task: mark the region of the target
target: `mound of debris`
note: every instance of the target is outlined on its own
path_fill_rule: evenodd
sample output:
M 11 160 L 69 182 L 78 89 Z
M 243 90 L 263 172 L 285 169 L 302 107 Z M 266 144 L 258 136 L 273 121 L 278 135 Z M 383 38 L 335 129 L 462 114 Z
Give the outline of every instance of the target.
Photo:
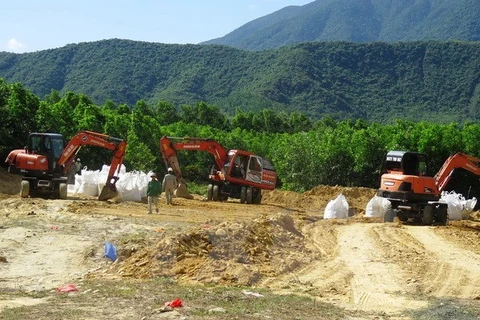
M 0 167 L 0 192 L 1 194 L 5 194 L 12 195 L 20 193 L 21 176 L 8 173 L 7 171 Z
M 148 278 L 163 276 L 172 277 L 181 280 L 205 283 L 216 283 L 246 285 L 252 285 L 267 277 L 275 277 L 281 274 L 289 272 L 319 258 L 317 254 L 306 247 L 302 233 L 296 229 L 293 219 L 287 214 L 277 214 L 272 216 L 264 216 L 247 223 L 240 223 L 224 222 L 217 225 L 206 225 L 196 228 L 185 234 L 180 234 L 173 236 L 164 236 L 157 244 L 155 248 L 146 248 L 139 250 L 123 261 L 113 265 L 109 271 L 125 277 Z
M 355 209 L 356 214 L 363 214 L 367 205 L 371 198 L 375 195 L 377 190 L 363 187 L 349 187 L 331 186 L 319 185 L 310 190 L 303 193 L 299 193 L 291 191 L 287 191 L 275 190 L 263 193 L 262 203 L 273 203 L 287 207 L 291 207 L 317 210 L 322 213 L 329 201 L 335 199 L 338 195 L 343 194 L 349 204 L 349 207 Z

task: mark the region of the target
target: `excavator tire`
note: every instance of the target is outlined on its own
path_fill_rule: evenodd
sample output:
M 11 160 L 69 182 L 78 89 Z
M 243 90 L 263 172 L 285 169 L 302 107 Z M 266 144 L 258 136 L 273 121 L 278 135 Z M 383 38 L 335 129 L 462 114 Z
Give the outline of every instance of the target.
M 27 198 L 29 196 L 30 192 L 30 183 L 27 181 L 23 180 L 22 182 L 21 180 L 20 197 L 23 198 Z
M 258 189 L 254 198 L 254 204 L 260 204 L 262 199 L 261 189 Z
M 248 204 L 252 204 L 253 202 L 253 189 L 250 187 L 248 187 L 246 191 L 246 203 Z
M 436 209 L 435 220 L 436 222 L 441 225 L 447 225 L 448 223 L 448 207 L 445 205 L 441 205 Z
M 105 185 L 102 189 L 98 198 L 101 201 L 105 201 L 113 198 L 117 196 L 118 194 L 118 192 L 114 186 L 109 185 Z
M 434 207 L 431 205 L 426 205 L 423 210 L 422 223 L 426 225 L 430 225 L 433 223 L 434 215 Z
M 65 183 L 60 183 L 59 186 L 59 199 L 65 200 L 66 198 L 67 200 L 67 184 Z
M 402 222 L 406 222 L 408 221 L 408 217 L 406 213 L 404 212 L 406 211 L 400 210 L 397 213 L 398 219 Z
M 246 196 L 247 188 L 245 187 L 241 187 L 240 192 L 240 203 L 244 204 L 246 201 Z
M 208 201 L 212 201 L 213 199 L 213 184 L 208 184 L 207 189 L 207 199 Z
M 219 201 L 219 187 L 218 185 L 214 185 L 213 187 L 212 200 L 215 201 Z

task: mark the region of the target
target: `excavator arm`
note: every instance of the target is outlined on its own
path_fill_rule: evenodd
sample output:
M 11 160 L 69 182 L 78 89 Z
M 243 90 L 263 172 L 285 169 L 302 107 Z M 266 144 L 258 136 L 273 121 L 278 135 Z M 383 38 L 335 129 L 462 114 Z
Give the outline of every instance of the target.
M 458 168 L 462 168 L 467 170 L 477 175 L 480 175 L 480 159 L 472 156 L 467 155 L 463 153 L 456 153 L 448 158 L 434 178 L 440 193 L 444 190 L 446 186 L 449 181 L 454 170 Z
M 115 175 L 119 173 L 125 155 L 126 143 L 123 139 L 112 137 L 107 135 L 89 131 L 82 131 L 75 135 L 68 143 L 64 149 L 61 156 L 58 161 L 58 166 L 63 168 L 63 174 L 66 174 L 80 148 L 85 145 L 95 146 L 105 148 L 113 151 L 113 157 L 105 186 L 100 193 L 99 200 L 107 200 L 116 196 L 117 192 L 115 184 L 118 179 L 119 178 Z
M 182 174 L 177 156 L 177 150 L 197 150 L 209 152 L 214 156 L 217 167 L 221 169 L 228 159 L 228 153 L 219 143 L 211 139 L 195 138 L 186 137 L 184 138 L 163 136 L 160 140 L 160 148 L 166 167 L 171 167 L 178 179 L 182 179 Z

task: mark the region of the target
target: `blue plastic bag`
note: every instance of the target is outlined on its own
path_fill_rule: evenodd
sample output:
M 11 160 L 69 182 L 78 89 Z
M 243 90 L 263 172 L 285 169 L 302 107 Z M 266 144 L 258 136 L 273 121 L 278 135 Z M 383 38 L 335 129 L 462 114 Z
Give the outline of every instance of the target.
M 106 257 L 113 261 L 115 261 L 117 258 L 117 251 L 115 245 L 109 242 L 105 242 L 105 246 L 104 255 Z

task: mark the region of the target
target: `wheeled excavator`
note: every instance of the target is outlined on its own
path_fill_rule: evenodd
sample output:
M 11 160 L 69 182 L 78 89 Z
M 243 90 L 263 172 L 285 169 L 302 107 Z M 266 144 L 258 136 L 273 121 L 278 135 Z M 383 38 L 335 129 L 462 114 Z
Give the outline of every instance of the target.
M 386 154 L 382 168 L 380 187 L 377 192 L 377 196 L 383 197 L 387 199 L 391 202 L 392 207 L 400 221 L 404 222 L 410 219 L 429 225 L 435 222 L 442 225 L 446 224 L 448 220 L 448 207 L 447 203 L 440 202 L 441 194 L 445 189 L 455 169 L 462 168 L 480 176 L 480 159 L 463 153 L 457 153 L 449 157 L 444 163 L 440 170 L 432 177 L 427 175 L 427 157 L 424 153 L 400 151 L 391 151 Z
M 262 197 L 261 190 L 271 190 L 275 189 L 277 178 L 277 174 L 274 168 L 270 162 L 248 151 L 231 149 L 227 150 L 219 143 L 211 139 L 187 137 L 183 138 L 163 136 L 160 140 L 160 149 L 166 166 L 172 168 L 179 182 L 183 179 L 177 155 L 177 151 L 182 150 L 189 150 L 204 151 L 208 152 L 214 156 L 215 162 L 209 173 L 209 183 L 207 187 L 207 200 L 218 201 L 226 201 L 229 197 L 239 199 L 241 203 L 254 204 L 260 204 Z
M 21 198 L 40 196 L 51 197 L 61 199 L 67 199 L 67 173 L 81 147 L 86 145 L 95 146 L 112 150 L 113 156 L 106 183 L 98 198 L 100 200 L 107 200 L 113 198 L 117 195 L 116 182 L 118 179 L 118 174 L 125 155 L 126 143 L 123 139 L 112 137 L 107 135 L 89 131 L 84 131 L 77 133 L 67 144 L 62 134 L 56 133 L 30 133 L 28 140 L 28 145 L 23 149 L 14 150 L 10 152 L 5 162 L 7 163 L 9 172 L 23 174 L 22 178 L 20 194 Z

